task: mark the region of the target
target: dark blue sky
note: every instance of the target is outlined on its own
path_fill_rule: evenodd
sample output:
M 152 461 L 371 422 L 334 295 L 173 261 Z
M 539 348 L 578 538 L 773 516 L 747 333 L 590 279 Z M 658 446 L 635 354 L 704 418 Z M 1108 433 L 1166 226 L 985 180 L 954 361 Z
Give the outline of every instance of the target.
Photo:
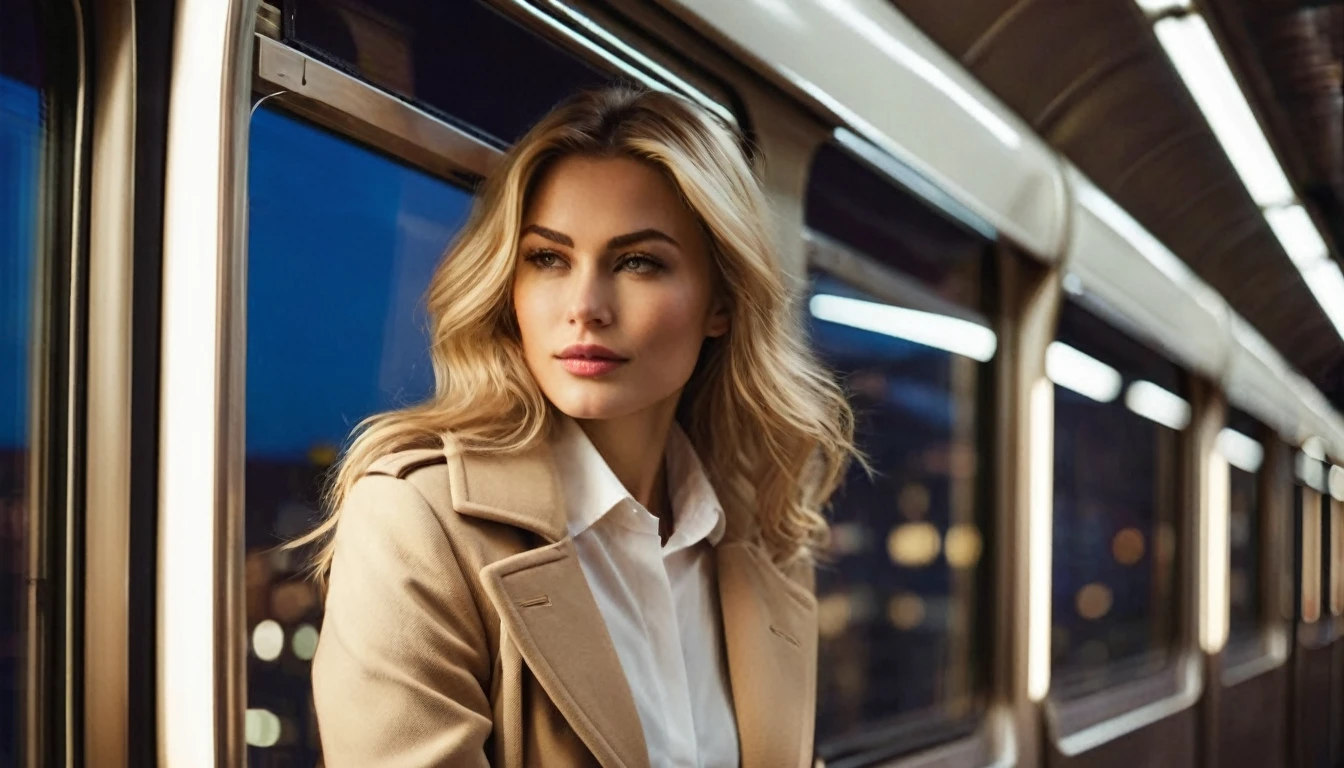
M 247 440 L 249 456 L 300 457 L 316 444 L 340 444 L 359 420 L 374 412 L 419 399 L 431 390 L 423 296 L 434 266 L 468 211 L 468 193 L 310 126 L 262 108 L 253 119 L 251 136 L 247 394 Z
M 36 88 L 0 76 L 0 448 L 12 448 L 26 443 L 27 421 L 28 342 L 32 307 L 30 299 L 36 228 L 40 131 L 40 99 Z

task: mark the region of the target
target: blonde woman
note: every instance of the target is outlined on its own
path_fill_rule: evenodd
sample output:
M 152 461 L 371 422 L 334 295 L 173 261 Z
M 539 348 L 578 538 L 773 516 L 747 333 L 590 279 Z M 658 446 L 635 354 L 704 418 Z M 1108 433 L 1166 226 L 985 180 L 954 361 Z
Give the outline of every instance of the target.
M 827 532 L 820 508 L 836 486 L 852 453 L 852 417 L 841 391 L 810 354 L 791 318 L 790 298 L 767 236 L 765 202 L 735 134 L 707 111 L 672 95 L 617 88 L 578 95 L 545 117 L 507 155 L 483 188 L 469 222 L 434 276 L 428 293 L 436 390 L 428 402 L 368 419 L 343 459 L 332 493 L 333 514 L 308 540 L 320 542 L 316 571 L 327 580 L 326 613 L 312 676 L 326 766 L 740 766 L 758 768 L 812 765 L 816 669 L 816 603 L 812 593 L 812 557 Z

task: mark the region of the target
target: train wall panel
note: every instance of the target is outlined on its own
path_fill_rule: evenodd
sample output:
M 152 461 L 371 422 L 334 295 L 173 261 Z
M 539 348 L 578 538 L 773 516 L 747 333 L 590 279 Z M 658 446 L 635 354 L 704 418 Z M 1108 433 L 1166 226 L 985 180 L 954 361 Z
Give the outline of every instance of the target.
M 1286 738 L 1288 725 L 1290 666 L 1286 663 L 1278 668 L 1248 679 L 1223 690 L 1219 700 L 1217 764 L 1220 768 L 1287 768 Z
M 1330 645 L 1314 648 L 1299 644 L 1297 648 L 1294 701 L 1294 736 L 1299 768 L 1333 768 L 1331 761 L 1330 734 L 1335 721 L 1331 713 L 1332 689 L 1338 682 L 1333 673 L 1334 648 Z
M 1190 707 L 1148 726 L 1115 739 L 1087 752 L 1072 756 L 1066 756 L 1052 748 L 1047 763 L 1048 768 L 1137 768 L 1149 766 L 1161 766 L 1165 768 L 1194 768 L 1196 764 L 1196 753 L 1198 718 L 1196 708 Z

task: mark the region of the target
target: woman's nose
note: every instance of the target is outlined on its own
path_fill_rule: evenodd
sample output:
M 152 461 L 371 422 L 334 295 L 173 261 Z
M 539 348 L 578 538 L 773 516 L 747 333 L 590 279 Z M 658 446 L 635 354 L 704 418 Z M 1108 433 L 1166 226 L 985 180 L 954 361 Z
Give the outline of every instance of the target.
M 590 269 L 576 271 L 572 279 L 570 288 L 572 292 L 569 301 L 566 319 L 569 325 L 606 327 L 614 320 L 610 281 L 599 270 Z

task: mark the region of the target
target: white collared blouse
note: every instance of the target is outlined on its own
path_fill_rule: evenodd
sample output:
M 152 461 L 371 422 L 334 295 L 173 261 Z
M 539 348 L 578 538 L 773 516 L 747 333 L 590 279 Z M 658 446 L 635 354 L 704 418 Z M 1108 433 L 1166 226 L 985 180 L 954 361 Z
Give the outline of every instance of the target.
M 720 503 L 687 436 L 674 422 L 666 445 L 666 473 L 675 529 L 664 546 L 661 541 L 658 519 L 637 502 L 620 482 L 576 422 L 563 416 L 552 443 L 567 514 L 567 525 L 587 581 L 603 617 L 635 701 L 653 768 L 735 768 L 739 763 L 739 745 L 723 644 L 713 548 L 724 534 L 726 521 Z

